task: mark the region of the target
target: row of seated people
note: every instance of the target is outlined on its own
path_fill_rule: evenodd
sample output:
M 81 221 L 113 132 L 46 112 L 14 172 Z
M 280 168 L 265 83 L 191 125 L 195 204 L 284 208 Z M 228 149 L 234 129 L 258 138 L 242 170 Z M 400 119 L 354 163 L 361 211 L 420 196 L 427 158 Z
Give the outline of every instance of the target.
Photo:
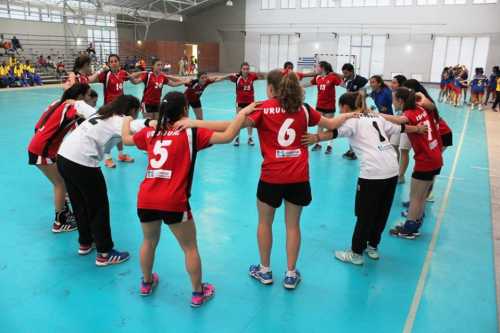
M 36 71 L 34 67 L 28 59 L 24 63 L 20 62 L 15 58 L 11 56 L 7 61 L 3 61 L 0 67 L 0 88 L 13 87 L 24 87 L 37 85 L 41 85 L 43 84 L 42 80 L 40 76 Z

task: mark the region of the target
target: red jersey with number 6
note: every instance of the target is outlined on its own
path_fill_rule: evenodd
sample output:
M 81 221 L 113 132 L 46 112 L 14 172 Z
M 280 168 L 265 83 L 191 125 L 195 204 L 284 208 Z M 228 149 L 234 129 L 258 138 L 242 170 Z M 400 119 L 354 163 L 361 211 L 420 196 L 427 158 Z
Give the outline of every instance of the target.
M 408 125 L 426 125 L 428 128 L 428 134 L 408 133 L 409 139 L 414 150 L 415 165 L 414 170 L 423 172 L 435 170 L 441 168 L 443 164 L 440 140 L 440 134 L 436 123 L 430 114 L 423 108 L 417 106 L 416 109 L 405 110 L 403 114 L 409 120 Z
M 145 128 L 134 135 L 134 143 L 140 149 L 148 152 L 148 165 L 145 178 L 141 184 L 138 195 L 138 208 L 178 212 L 183 212 L 189 210 L 188 201 L 191 187 L 197 152 L 210 146 L 209 140 L 213 136 L 213 131 L 201 128 L 178 131 L 170 130 L 161 132 L 154 136 L 155 128 Z
M 236 84 L 236 102 L 239 104 L 248 104 L 253 103 L 255 99 L 254 94 L 254 84 L 253 86 L 254 81 L 258 79 L 257 73 L 249 72 L 247 78 L 244 78 L 241 74 L 236 75 L 232 75 L 229 79 Z
M 99 82 L 104 84 L 104 104 L 110 103 L 118 97 L 123 95 L 123 86 L 124 82 L 128 80 L 128 73 L 124 70 L 120 70 L 116 73 L 112 73 L 114 72 L 108 71 L 104 72 L 99 75 Z
M 141 74 L 141 79 L 145 86 L 142 100 L 144 104 L 149 105 L 159 105 L 161 101 L 161 96 L 163 85 L 168 83 L 168 77 L 163 73 L 156 75 L 152 72 L 151 72 Z
M 317 101 L 316 107 L 319 109 L 328 110 L 335 110 L 336 96 L 335 86 L 341 85 L 342 81 L 338 76 L 333 73 L 329 73 L 329 74 L 325 76 L 317 75 L 311 80 L 311 84 L 316 85 L 318 90 Z
M 307 147 L 301 144 L 301 136 L 307 132 L 308 126 L 313 126 L 317 125 L 321 118 L 321 114 L 312 108 L 304 105 L 296 112 L 292 113 L 288 113 L 282 108 L 278 99 L 273 98 L 266 101 L 259 105 L 259 110 L 251 114 L 249 117 L 253 122 L 258 131 L 261 150 L 264 160 L 262 165 L 261 180 L 269 183 L 282 184 L 304 182 L 309 181 L 308 151 Z

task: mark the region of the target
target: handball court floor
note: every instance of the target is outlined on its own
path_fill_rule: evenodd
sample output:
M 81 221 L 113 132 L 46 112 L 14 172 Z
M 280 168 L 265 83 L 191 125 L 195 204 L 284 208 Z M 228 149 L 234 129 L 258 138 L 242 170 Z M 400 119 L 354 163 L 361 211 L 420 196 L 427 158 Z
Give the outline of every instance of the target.
M 435 203 L 427 205 L 427 216 L 421 237 L 413 241 L 392 238 L 385 232 L 380 249 L 382 258 L 377 263 L 366 258 L 362 268 L 335 261 L 332 250 L 349 247 L 354 223 L 353 208 L 358 162 L 343 160 L 341 154 L 347 149 L 347 140 L 341 139 L 335 142 L 333 155 L 328 157 L 321 153 L 310 153 L 310 162 L 313 203 L 304 210 L 302 220 L 302 248 L 298 266 L 304 279 L 295 292 L 285 291 L 281 284 L 285 268 L 283 209 L 277 212 L 274 228 L 275 236 L 272 259 L 275 282 L 274 286 L 262 286 L 247 276 L 248 265 L 258 262 L 256 235 L 257 217 L 255 195 L 260 171 L 261 155 L 258 147 L 224 145 L 211 148 L 199 153 L 191 202 L 197 226 L 205 280 L 215 284 L 217 292 L 215 298 L 198 310 L 189 307 L 191 291 L 181 251 L 170 233 L 164 228 L 156 259 L 155 269 L 160 275 L 160 284 L 152 296 L 143 298 L 138 295 L 140 273 L 138 251 L 142 236 L 136 213 L 136 194 L 145 169 L 146 155 L 132 147 L 126 150 L 136 158 L 136 163 L 118 166 L 115 170 L 104 169 L 110 200 L 113 236 L 117 249 L 131 251 L 131 259 L 126 263 L 112 267 L 96 268 L 94 255 L 80 257 L 77 253 L 77 233 L 54 235 L 50 231 L 53 215 L 51 186 L 36 168 L 28 166 L 26 149 L 36 121 L 49 102 L 59 97 L 62 91 L 59 87 L 0 91 L 1 128 L 0 139 L 3 156 L 0 160 L 1 199 L 0 204 L 0 332 L 7 332 L 151 332 L 415 332 L 494 332 L 498 331 L 495 283 L 494 243 L 491 208 L 500 209 L 500 165 L 489 166 L 485 117 L 497 122 L 489 131 L 496 135 L 496 164 L 500 154 L 498 132 L 500 123 L 498 114 L 473 112 L 441 105 L 440 110 L 454 132 L 454 146 L 445 153 L 445 166 L 435 185 Z M 234 86 L 228 81 L 208 87 L 203 97 L 206 119 L 228 119 L 234 116 Z M 401 201 L 408 199 L 408 182 L 398 187 L 388 226 L 400 221 Z M 143 86 L 126 85 L 125 92 L 141 96 Z M 265 97 L 264 83 L 260 80 L 256 86 L 258 100 Z M 314 88 L 307 88 L 307 100 L 314 106 L 316 93 Z M 493 194 L 498 201 L 491 206 L 490 180 Z M 96 89 L 101 96 L 103 90 L 98 84 Z M 411 175 L 411 164 L 406 179 Z

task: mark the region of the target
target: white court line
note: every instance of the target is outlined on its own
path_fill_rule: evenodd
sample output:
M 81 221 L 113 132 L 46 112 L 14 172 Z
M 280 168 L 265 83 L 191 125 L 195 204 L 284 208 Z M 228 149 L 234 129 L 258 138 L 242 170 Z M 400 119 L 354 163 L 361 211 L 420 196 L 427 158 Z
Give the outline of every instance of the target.
M 408 333 L 412 332 L 418 309 L 421 301 L 430 267 L 431 262 L 443 220 L 448 204 L 449 195 L 452 187 L 457 165 L 460 157 L 470 115 L 470 112 L 466 112 L 464 123 L 459 142 L 453 162 L 452 167 L 446 189 L 445 190 L 440 208 L 432 235 L 431 241 L 429 245 L 423 267 L 418 280 L 416 289 L 413 298 L 411 306 L 408 313 L 403 331 L 404 333 Z

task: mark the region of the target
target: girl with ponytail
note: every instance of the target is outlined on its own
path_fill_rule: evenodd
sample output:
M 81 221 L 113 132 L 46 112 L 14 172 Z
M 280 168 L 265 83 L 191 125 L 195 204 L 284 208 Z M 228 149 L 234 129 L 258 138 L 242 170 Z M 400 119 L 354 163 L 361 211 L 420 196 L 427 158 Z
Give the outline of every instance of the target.
M 139 293 L 144 296 L 151 294 L 159 280 L 158 273 L 152 273 L 156 249 L 159 240 L 162 222 L 168 226 L 184 252 L 187 270 L 190 277 L 193 290 L 190 306 L 199 307 L 216 293 L 214 286 L 208 283 L 203 283 L 201 263 L 196 240 L 196 230 L 189 202 L 195 167 L 196 158 L 199 151 L 212 145 L 231 142 L 238 133 L 248 114 L 255 110 L 255 103 L 250 104 L 241 110 L 232 122 L 207 122 L 214 130 L 202 128 L 186 128 L 178 124 L 186 123 L 193 127 L 205 122 L 189 119 L 186 99 L 183 93 L 172 91 L 165 96 L 159 107 L 159 117 L 156 128 L 146 128 L 135 134 L 131 134 L 130 125 L 131 117 L 124 121 L 122 129 L 122 142 L 127 145 L 134 145 L 148 153 L 148 162 L 146 176 L 139 188 L 137 210 L 144 237 L 140 252 L 140 260 L 143 276 Z
M 420 235 L 419 230 L 423 222 L 425 203 L 427 197 L 435 176 L 439 175 L 443 163 L 442 154 L 442 147 L 438 127 L 432 114 L 417 103 L 417 95 L 419 99 L 423 97 L 417 94 L 412 90 L 405 87 L 400 87 L 393 92 L 393 102 L 396 109 L 402 110 L 402 115 L 398 116 L 382 115 L 388 120 L 397 124 L 420 125 L 427 126 L 428 131 L 426 136 L 412 134 L 408 134 L 414 153 L 415 164 L 411 184 L 409 210 L 404 214 L 408 217 L 405 222 L 396 226 L 390 230 L 391 234 L 400 237 L 408 239 L 414 239 Z
M 322 113 L 323 116 L 327 118 L 333 118 L 335 113 L 336 97 L 336 86 L 342 85 L 342 77 L 340 74 L 334 73 L 331 64 L 325 61 L 320 61 L 317 67 L 317 75 L 311 79 L 311 85 L 317 85 L 317 97 L 316 110 Z M 328 141 L 325 154 L 332 154 L 332 141 Z M 323 147 L 318 143 L 313 146 L 312 151 L 318 151 Z M 322 133 L 325 129 L 318 125 L 318 134 Z
M 359 114 L 359 119 L 351 119 L 335 130 L 314 135 L 310 134 L 303 136 L 302 140 L 304 144 L 316 144 L 320 141 L 330 140 L 339 137 L 347 137 L 352 148 L 360 160 L 360 172 L 357 184 L 355 203 L 355 214 L 357 219 L 350 249 L 335 252 L 336 258 L 343 262 L 359 265 L 364 263 L 363 255 L 365 251 L 370 259 L 379 260 L 378 246 L 390 212 L 397 184 L 399 170 L 398 169 L 397 155 L 390 142 L 390 137 L 401 132 L 413 133 L 418 136 L 425 132 L 425 126 L 415 126 L 395 125 L 385 119 L 378 113 L 371 112 L 366 106 L 366 97 L 364 92 L 349 92 L 342 95 L 339 100 L 341 114 Z

